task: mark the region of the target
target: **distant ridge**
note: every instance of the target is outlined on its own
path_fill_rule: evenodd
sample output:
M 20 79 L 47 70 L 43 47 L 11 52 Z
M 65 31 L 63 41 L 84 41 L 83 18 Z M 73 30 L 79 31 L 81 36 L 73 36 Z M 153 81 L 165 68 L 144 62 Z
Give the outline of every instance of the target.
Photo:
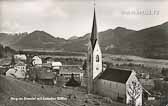
M 99 32 L 99 40 L 101 48 L 104 53 L 115 54 L 137 55 L 138 56 L 153 58 L 157 58 L 168 59 L 168 22 L 166 22 L 166 23 L 137 31 L 128 29 L 122 27 L 118 27 L 114 29 L 109 29 L 105 31 Z M 89 33 L 84 35 L 85 36 L 78 37 L 74 36 L 69 38 L 69 39 L 60 38 L 56 38 L 46 32 L 42 31 L 35 31 L 29 34 L 25 34 L 22 36 L 11 36 L 7 34 L 3 33 L 0 33 L 0 43 L 8 45 L 16 49 L 21 49 L 48 50 L 66 51 L 71 52 L 86 52 L 87 50 L 88 42 L 90 34 Z

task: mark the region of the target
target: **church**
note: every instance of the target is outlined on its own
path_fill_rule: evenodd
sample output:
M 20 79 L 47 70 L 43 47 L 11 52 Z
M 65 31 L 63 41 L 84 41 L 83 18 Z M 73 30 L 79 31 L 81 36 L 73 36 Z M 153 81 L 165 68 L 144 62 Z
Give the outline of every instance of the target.
M 99 44 L 99 40 L 97 31 L 96 12 L 94 7 L 94 11 L 93 22 L 92 31 L 90 36 L 88 49 L 87 60 L 87 89 L 88 93 L 92 93 L 107 97 L 109 97 L 113 100 L 127 104 L 135 106 L 142 106 L 142 87 L 136 76 L 136 74 L 134 70 L 121 69 L 113 68 L 107 69 L 103 71 L 102 67 L 102 53 Z

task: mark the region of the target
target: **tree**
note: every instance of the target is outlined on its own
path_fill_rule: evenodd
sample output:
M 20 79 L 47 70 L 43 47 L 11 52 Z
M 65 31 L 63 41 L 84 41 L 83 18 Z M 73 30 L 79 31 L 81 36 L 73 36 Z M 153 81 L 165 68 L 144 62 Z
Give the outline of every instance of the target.
M 15 65 L 15 60 L 14 55 L 12 55 L 11 63 L 9 64 L 14 65 Z
M 163 76 L 166 76 L 164 77 L 168 76 L 168 69 L 166 68 L 162 68 L 161 72 Z
M 15 51 L 9 47 L 8 46 L 4 47 L 4 46 L 0 44 L 0 58 L 9 56 L 10 55 L 14 53 Z
M 136 82 L 137 81 L 132 81 L 132 82 L 128 84 L 128 88 L 127 92 L 131 99 L 130 104 L 129 102 L 130 106 L 136 106 L 136 101 L 140 96 L 142 91 L 140 90 L 142 90 L 141 87 L 140 83 Z
M 85 59 L 83 65 L 83 70 L 87 70 L 87 61 Z
M 75 80 L 74 75 L 72 72 L 70 80 L 66 83 L 66 86 L 70 86 L 75 87 L 80 86 L 80 83 Z
M 4 57 L 3 56 L 3 47 L 0 43 L 0 58 Z

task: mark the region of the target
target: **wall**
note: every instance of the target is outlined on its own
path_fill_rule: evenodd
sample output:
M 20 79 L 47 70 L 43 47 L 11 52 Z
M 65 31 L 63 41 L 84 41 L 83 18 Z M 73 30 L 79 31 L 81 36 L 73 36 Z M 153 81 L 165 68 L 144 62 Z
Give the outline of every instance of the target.
M 136 76 L 136 73 L 133 71 L 130 76 L 126 84 L 126 99 L 127 97 L 126 103 L 128 104 L 132 103 L 129 101 L 132 101 L 132 97 L 135 98 L 136 98 L 135 101 L 135 106 L 142 106 L 142 86 L 138 80 Z M 130 93 L 134 96 L 132 96 L 127 92 L 132 92 Z M 132 83 L 135 82 L 134 84 Z
M 97 41 L 94 49 L 94 51 L 93 51 L 93 80 L 96 76 L 99 75 L 99 73 L 101 73 L 102 72 L 102 53 L 101 53 L 100 47 L 97 40 Z M 97 56 L 98 56 L 98 59 L 97 59 Z M 97 60 L 99 60 L 97 61 Z
M 124 98 L 123 99 L 123 103 L 125 103 L 126 97 L 125 99 L 126 95 L 126 89 L 125 84 L 115 82 L 111 81 L 104 80 L 102 79 L 98 79 L 95 83 L 95 88 L 94 86 L 95 93 L 99 94 L 100 95 L 109 97 L 113 99 L 114 100 L 118 101 L 118 97 Z

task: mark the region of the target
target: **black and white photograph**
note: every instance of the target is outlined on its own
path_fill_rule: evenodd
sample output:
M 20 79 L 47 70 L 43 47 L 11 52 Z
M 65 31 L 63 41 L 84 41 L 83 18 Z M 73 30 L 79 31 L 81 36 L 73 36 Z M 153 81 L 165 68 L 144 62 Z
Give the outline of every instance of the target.
M 0 0 L 0 106 L 168 106 L 168 0 Z

